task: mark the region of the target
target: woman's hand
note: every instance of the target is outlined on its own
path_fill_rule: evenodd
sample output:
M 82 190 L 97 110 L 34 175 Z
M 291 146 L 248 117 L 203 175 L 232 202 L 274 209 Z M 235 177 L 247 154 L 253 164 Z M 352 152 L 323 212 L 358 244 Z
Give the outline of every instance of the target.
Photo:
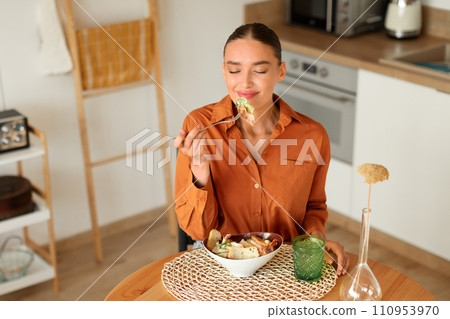
M 325 260 L 330 264 L 336 263 L 337 268 L 336 272 L 337 276 L 344 275 L 348 269 L 350 263 L 350 259 L 348 255 L 344 250 L 344 246 L 339 243 L 335 241 L 326 240 L 325 247 Z M 324 238 L 324 235 L 320 232 L 314 230 L 311 234 Z
M 331 241 L 327 240 L 325 246 L 325 257 L 326 261 L 330 264 L 337 263 L 337 267 L 336 274 L 339 276 L 344 275 L 348 269 L 350 263 L 350 259 L 348 255 L 344 250 L 344 246 L 335 241 Z
M 191 158 L 191 169 L 196 187 L 201 188 L 205 186 L 208 182 L 210 173 L 209 162 L 204 155 L 205 153 L 204 148 L 200 142 L 199 144 L 199 140 L 204 139 L 206 135 L 206 130 L 201 132 L 201 126 L 197 126 L 189 132 L 183 129 L 182 128 L 174 141 L 174 147 L 178 148 L 183 154 Z

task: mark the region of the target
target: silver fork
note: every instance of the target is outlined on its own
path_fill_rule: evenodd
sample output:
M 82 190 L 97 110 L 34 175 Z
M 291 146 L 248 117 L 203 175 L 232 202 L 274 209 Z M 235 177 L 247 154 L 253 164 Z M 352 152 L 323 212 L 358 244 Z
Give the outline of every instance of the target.
M 213 126 L 220 124 L 226 123 L 233 122 L 240 118 L 241 114 L 242 113 L 238 113 L 235 117 L 229 120 L 220 121 L 212 124 L 201 129 L 200 132 L 205 130 Z

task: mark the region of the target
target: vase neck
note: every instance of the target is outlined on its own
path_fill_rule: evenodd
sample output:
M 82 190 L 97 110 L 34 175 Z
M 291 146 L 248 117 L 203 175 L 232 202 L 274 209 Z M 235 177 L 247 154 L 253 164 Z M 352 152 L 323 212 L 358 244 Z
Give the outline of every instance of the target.
M 364 208 L 362 212 L 361 229 L 360 241 L 359 254 L 359 264 L 365 264 L 367 263 L 368 253 L 369 233 L 370 229 L 370 209 Z

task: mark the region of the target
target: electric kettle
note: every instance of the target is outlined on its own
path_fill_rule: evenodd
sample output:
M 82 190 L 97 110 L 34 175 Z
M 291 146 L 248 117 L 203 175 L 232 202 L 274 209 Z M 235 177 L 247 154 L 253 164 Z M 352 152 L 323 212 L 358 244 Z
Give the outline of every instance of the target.
M 422 19 L 421 0 L 390 0 L 387 10 L 385 21 L 385 26 L 388 36 L 398 39 L 416 38 L 420 33 L 422 25 Z

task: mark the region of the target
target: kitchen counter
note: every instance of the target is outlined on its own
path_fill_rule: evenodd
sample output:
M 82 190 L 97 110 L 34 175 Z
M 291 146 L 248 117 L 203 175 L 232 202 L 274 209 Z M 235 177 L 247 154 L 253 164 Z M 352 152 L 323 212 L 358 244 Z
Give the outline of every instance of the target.
M 397 40 L 389 38 L 384 30 L 360 35 L 352 38 L 338 38 L 338 36 L 310 29 L 284 24 L 281 20 L 281 9 L 279 1 L 268 1 L 260 3 L 250 4 L 245 7 L 245 22 L 249 23 L 257 21 L 264 23 L 271 27 L 279 36 L 283 50 L 288 50 L 318 58 L 323 54 L 322 59 L 355 68 L 371 71 L 436 89 L 450 94 L 450 75 L 448 80 L 398 68 L 380 63 L 381 58 L 387 59 L 409 51 L 431 46 L 450 42 L 448 39 L 423 34 L 419 38 L 410 40 Z

